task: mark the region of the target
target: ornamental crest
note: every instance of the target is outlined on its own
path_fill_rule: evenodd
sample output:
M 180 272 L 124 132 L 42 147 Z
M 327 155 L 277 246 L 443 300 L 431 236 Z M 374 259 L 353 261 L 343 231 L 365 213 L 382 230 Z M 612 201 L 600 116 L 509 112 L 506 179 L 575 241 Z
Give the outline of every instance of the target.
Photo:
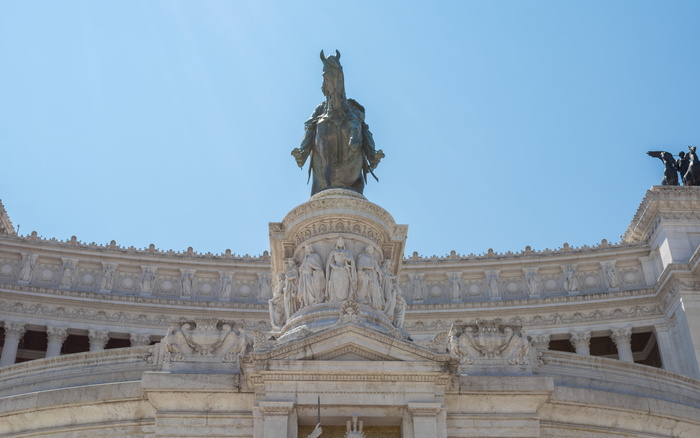
M 503 367 L 515 366 L 524 370 L 529 367 L 529 344 L 526 338 L 520 333 L 520 326 L 502 324 L 500 319 L 487 321 L 479 320 L 471 324 L 454 324 L 449 333 L 447 347 L 450 354 L 459 360 L 462 367 L 467 366 L 471 368 L 482 368 L 486 371 L 490 370 L 494 372 Z
M 165 368 L 171 368 L 174 363 L 207 363 L 214 364 L 227 363 L 238 365 L 239 357 L 247 351 L 248 345 L 244 329 L 240 329 L 239 334 L 234 331 L 232 325 L 215 319 L 202 319 L 171 326 L 162 341 L 164 357 Z

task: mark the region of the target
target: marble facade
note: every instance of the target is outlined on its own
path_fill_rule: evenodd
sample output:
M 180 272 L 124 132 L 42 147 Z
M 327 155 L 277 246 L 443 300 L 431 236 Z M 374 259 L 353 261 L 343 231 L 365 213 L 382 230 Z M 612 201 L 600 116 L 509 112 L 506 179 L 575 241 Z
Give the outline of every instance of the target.
M 356 193 L 340 189 L 323 190 L 270 226 L 270 251 L 258 257 L 166 251 L 106 245 L 16 235 L 4 207 L 0 203 L 0 320 L 4 339 L 0 359 L 0 437 L 77 436 L 306 438 L 320 417 L 326 436 L 403 437 L 698 437 L 700 429 L 700 187 L 654 186 L 648 191 L 621 242 L 587 247 L 499 254 L 403 257 L 408 227 L 396 223 L 390 213 Z M 356 415 L 363 427 L 346 425 Z

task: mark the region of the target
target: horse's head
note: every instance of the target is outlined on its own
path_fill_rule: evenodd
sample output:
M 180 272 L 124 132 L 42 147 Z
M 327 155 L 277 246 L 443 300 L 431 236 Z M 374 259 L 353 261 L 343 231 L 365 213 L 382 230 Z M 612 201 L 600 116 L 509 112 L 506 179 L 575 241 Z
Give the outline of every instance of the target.
M 335 55 L 325 56 L 323 50 L 321 50 L 320 55 L 323 65 L 323 79 L 322 91 L 325 97 L 333 97 L 333 94 L 345 100 L 344 77 L 342 67 L 339 61 L 340 59 L 340 54 L 337 49 Z

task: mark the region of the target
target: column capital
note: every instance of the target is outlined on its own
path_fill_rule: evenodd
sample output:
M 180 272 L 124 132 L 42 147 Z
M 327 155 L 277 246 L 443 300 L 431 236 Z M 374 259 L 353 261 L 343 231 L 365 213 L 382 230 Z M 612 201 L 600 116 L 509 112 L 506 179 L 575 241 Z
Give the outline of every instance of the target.
M 433 417 L 438 415 L 442 409 L 442 403 L 436 402 L 419 402 L 415 403 L 408 403 L 407 407 L 413 416 L 418 416 Z
M 47 326 L 46 330 L 48 342 L 53 343 L 57 343 L 62 344 L 66 339 L 68 335 L 68 327 L 51 326 Z
M 109 331 L 101 330 L 89 329 L 88 334 L 90 345 L 91 350 L 98 349 L 103 349 L 109 340 Z
M 139 346 L 145 346 L 150 345 L 151 340 L 150 339 L 150 335 L 146 334 L 132 333 L 130 333 L 130 339 L 131 345 L 132 347 Z
M 550 338 L 550 334 L 536 334 L 530 336 L 530 342 L 533 347 L 544 350 L 549 349 Z
M 611 334 L 611 338 L 616 345 L 625 344 L 629 344 L 631 341 L 632 330 L 628 327 L 622 328 L 612 329 Z
M 272 401 L 264 402 L 260 401 L 258 405 L 261 413 L 265 416 L 287 416 L 293 411 L 295 403 L 293 402 L 274 402 Z
M 4 326 L 5 336 L 12 336 L 20 338 L 26 333 L 26 324 L 23 322 L 9 321 L 5 321 Z
M 570 341 L 575 348 L 582 346 L 588 347 L 590 341 L 591 335 L 590 331 L 574 331 L 570 332 Z

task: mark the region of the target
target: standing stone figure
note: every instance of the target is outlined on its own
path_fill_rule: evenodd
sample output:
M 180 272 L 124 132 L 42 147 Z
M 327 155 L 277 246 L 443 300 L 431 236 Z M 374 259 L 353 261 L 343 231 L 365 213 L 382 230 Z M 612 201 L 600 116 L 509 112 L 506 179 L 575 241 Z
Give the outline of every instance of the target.
M 140 291 L 143 293 L 150 294 L 153 290 L 153 284 L 155 280 L 155 273 L 152 267 L 143 267 L 142 270 L 140 286 Z
M 356 293 L 358 302 L 363 303 L 368 303 L 372 308 L 380 310 L 384 309 L 384 300 L 380 283 L 381 269 L 375 256 L 374 249 L 370 244 L 358 257 L 357 264 L 358 273 L 357 271 L 358 284 Z
M 605 264 L 603 267 L 604 276 L 609 289 L 614 289 L 618 287 L 618 282 L 614 266 L 610 264 Z
M 35 254 L 23 254 L 23 258 L 21 264 L 19 276 L 19 280 L 23 282 L 30 282 L 31 278 L 36 265 L 36 261 L 38 256 Z
M 288 259 L 288 266 L 285 274 L 284 299 L 285 314 L 287 322 L 299 309 L 298 294 L 298 270 L 293 259 Z
M 413 301 L 415 302 L 423 300 L 424 296 L 424 286 L 423 281 L 422 274 L 410 274 L 410 281 L 413 292 Z
M 66 288 L 71 286 L 73 282 L 73 271 L 75 266 L 73 262 L 69 260 L 64 262 L 63 271 L 62 277 L 60 283 L 60 287 Z
M 530 297 L 531 296 L 538 296 L 540 291 L 540 283 L 536 271 L 531 271 L 526 273 L 526 281 Z
M 579 289 L 578 277 L 576 271 L 576 267 L 573 265 L 571 265 L 566 268 L 564 284 L 565 291 L 572 293 L 573 292 L 577 292 Z
M 192 284 L 193 284 L 192 272 L 188 270 L 183 270 L 181 276 L 181 297 L 190 297 L 191 295 Z
M 402 328 L 404 324 L 405 311 L 407 306 L 406 302 L 402 295 L 401 290 L 397 287 L 395 296 L 396 298 L 396 303 L 394 307 L 394 313 L 392 322 L 394 326 L 398 328 Z
M 267 300 L 271 297 L 272 289 L 270 276 L 267 274 L 262 274 L 258 273 L 258 299 L 263 301 Z
M 271 324 L 274 329 L 280 329 L 286 323 L 285 312 L 284 293 L 285 275 L 280 272 L 277 276 L 277 284 L 274 289 L 272 298 L 268 301 Z
M 357 282 L 357 278 L 354 258 L 350 252 L 345 248 L 345 240 L 340 236 L 337 241 L 335 249 L 329 255 L 326 268 L 327 288 L 327 294 L 330 302 L 343 302 L 355 298 L 355 290 Z
M 497 273 L 493 272 L 488 274 L 487 281 L 487 286 L 489 291 L 490 299 L 492 300 L 496 300 L 500 297 L 499 278 Z
M 384 313 L 392 319 L 396 301 L 397 288 L 396 283 L 396 278 L 391 271 L 391 259 L 385 259 L 382 265 L 381 274 L 381 285 L 384 302 Z
M 114 274 L 116 269 L 115 265 L 107 264 L 103 265 L 103 269 L 100 284 L 100 290 L 111 290 L 113 287 L 113 282 Z
M 322 50 L 320 55 L 323 63 L 323 81 L 322 92 L 327 99 L 317 107 L 305 124 L 305 133 L 300 148 L 296 148 L 291 152 L 300 168 L 304 165 L 309 156 L 311 157 L 309 172 L 312 183 L 311 196 L 324 189 L 337 187 L 348 188 L 362 193 L 366 182 L 366 175 L 374 170 L 384 156 L 382 150 L 376 151 L 374 141 L 368 126 L 365 122 L 365 109 L 355 100 L 346 98 L 343 69 L 340 63 L 340 54 L 336 49 L 336 55 L 326 57 Z
M 232 274 L 229 272 L 220 272 L 220 278 L 221 286 L 220 299 L 229 299 L 231 295 L 232 289 Z
M 325 282 L 324 269 L 319 255 L 313 252 L 312 246 L 307 244 L 304 248 L 305 255 L 300 266 L 299 287 L 298 295 L 303 307 L 311 306 L 322 302 L 325 286 Z
M 451 289 L 451 297 L 453 301 L 457 301 L 461 300 L 461 280 L 459 275 L 455 274 L 451 274 L 449 277 L 449 281 Z

